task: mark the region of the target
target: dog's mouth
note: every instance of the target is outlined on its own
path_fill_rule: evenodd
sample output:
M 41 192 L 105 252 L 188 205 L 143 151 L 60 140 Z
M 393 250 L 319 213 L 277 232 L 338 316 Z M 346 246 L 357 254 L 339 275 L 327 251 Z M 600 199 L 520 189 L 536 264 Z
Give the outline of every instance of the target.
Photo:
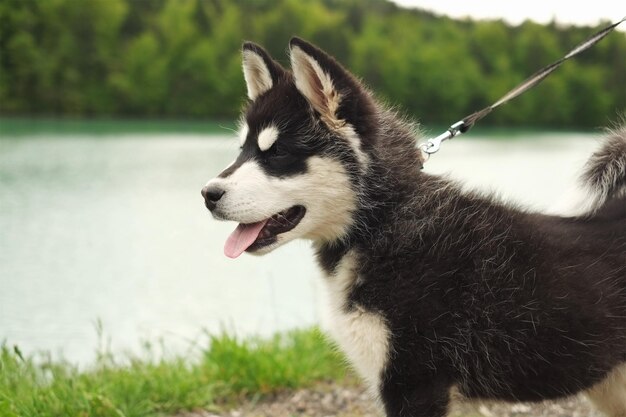
M 268 218 L 258 222 L 247 224 L 240 223 L 235 230 L 228 238 L 225 245 L 224 250 L 225 255 L 231 258 L 236 258 L 241 255 L 244 251 L 253 252 L 273 243 L 277 241 L 277 235 L 281 234 L 293 229 L 300 222 L 304 216 L 306 211 L 305 206 L 297 205 L 280 212 Z

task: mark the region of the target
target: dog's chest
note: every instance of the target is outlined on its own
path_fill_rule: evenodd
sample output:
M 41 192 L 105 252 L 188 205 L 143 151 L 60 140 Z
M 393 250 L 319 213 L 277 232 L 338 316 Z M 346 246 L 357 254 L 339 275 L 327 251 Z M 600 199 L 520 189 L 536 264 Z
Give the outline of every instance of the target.
M 387 363 L 389 348 L 389 330 L 384 317 L 375 312 L 367 311 L 359 305 L 348 308 L 348 298 L 353 287 L 358 281 L 358 277 L 355 271 L 355 257 L 351 254 L 346 254 L 336 269 L 336 273 L 327 275 L 324 279 L 328 296 L 330 312 L 328 326 L 332 336 L 349 359 L 357 371 L 366 381 L 372 390 L 377 394 L 379 386 L 381 372 Z

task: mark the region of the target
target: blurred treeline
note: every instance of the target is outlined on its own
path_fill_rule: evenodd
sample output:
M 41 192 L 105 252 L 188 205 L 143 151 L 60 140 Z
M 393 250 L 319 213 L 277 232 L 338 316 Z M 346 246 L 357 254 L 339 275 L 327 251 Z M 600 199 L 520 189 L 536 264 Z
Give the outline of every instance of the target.
M 287 43 L 294 34 L 316 43 L 334 55 L 389 103 L 427 123 L 449 123 L 486 105 L 544 65 L 556 60 L 598 28 L 535 24 L 530 21 L 514 27 L 499 21 L 459 21 L 415 10 L 402 9 L 384 0 L 11 0 L 0 1 L 0 112 L 4 115 L 49 115 L 99 117 L 233 118 L 239 110 L 245 94 L 239 53 L 242 40 L 252 40 L 263 45 L 281 62 L 288 66 Z M 565 126 L 598 126 L 626 107 L 626 35 L 617 31 L 581 56 L 571 60 L 538 87 L 490 115 L 483 123 Z

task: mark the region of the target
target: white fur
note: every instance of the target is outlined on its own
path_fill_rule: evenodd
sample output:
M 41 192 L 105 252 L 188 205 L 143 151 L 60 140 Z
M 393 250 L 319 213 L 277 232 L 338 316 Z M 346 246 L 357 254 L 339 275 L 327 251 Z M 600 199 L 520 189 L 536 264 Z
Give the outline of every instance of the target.
M 547 209 L 547 214 L 553 214 L 574 217 L 589 215 L 594 213 L 605 204 L 608 198 L 606 192 L 600 187 L 593 188 L 588 184 L 584 184 L 573 187 L 568 187 L 567 191 L 563 194 L 566 196 Z
M 358 161 L 360 165 L 360 167 L 365 168 L 369 165 L 369 156 L 362 150 L 361 145 L 361 139 L 354 129 L 352 125 L 346 123 L 345 125 L 338 129 L 338 131 L 348 142 L 353 151 L 356 155 Z
M 595 207 L 596 194 L 591 190 L 586 187 L 577 186 L 569 186 L 563 194 L 564 196 L 556 201 L 552 206 L 548 207 L 546 213 L 549 214 L 574 217 L 578 216 L 582 216 L 593 211 Z
M 330 311 L 329 331 L 340 347 L 346 354 L 360 375 L 366 382 L 374 395 L 379 395 L 381 374 L 388 361 L 390 332 L 382 316 L 373 312 L 366 311 L 357 305 L 353 311 L 346 311 L 347 298 L 353 285 L 358 281 L 355 258 L 352 253 L 348 253 L 341 261 L 337 268 L 335 273 L 324 278 L 328 295 Z
M 619 130 L 609 132 L 609 136 L 603 141 L 597 142 L 594 147 L 592 156 L 588 159 L 584 168 L 584 173 L 579 179 L 579 186 L 568 194 L 568 200 L 550 210 L 550 213 L 564 214 L 571 216 L 580 216 L 591 215 L 606 204 L 610 198 L 618 198 L 626 196 L 626 189 L 618 189 L 613 191 L 613 195 L 611 195 L 614 183 L 626 169 L 626 155 L 615 151 L 611 151 L 611 140 L 626 140 L 626 129 L 623 133 Z
M 356 204 L 356 196 L 352 189 L 348 176 L 340 162 L 328 158 L 310 157 L 307 172 L 301 175 L 282 179 L 266 175 L 257 162 L 253 160 L 246 162 L 227 178 L 214 178 L 206 185 L 217 185 L 226 191 L 213 213 L 215 217 L 245 223 L 258 222 L 295 205 L 303 205 L 306 209 L 306 214 L 299 224 L 292 230 L 278 235 L 276 243 L 261 249 L 255 254 L 264 254 L 285 243 L 296 238 L 306 238 L 318 241 L 334 240 L 344 235 L 351 224 Z
M 317 61 L 298 47 L 295 46 L 291 48 L 290 54 L 292 66 L 296 87 L 307 99 L 312 106 L 319 112 L 323 120 L 331 127 L 336 128 L 343 126 L 343 121 L 339 120 L 336 113 L 339 107 L 341 96 L 339 92 L 335 89 L 332 79 L 321 67 Z
M 240 145 L 241 146 L 243 146 L 246 140 L 247 136 L 249 132 L 249 128 L 247 124 L 248 123 L 243 123 L 238 133 L 238 137 Z
M 626 362 L 613 370 L 603 381 L 596 385 L 591 389 L 587 391 L 587 395 L 600 411 L 604 413 L 609 417 L 626 417 Z
M 261 151 L 267 151 L 274 143 L 278 138 L 280 132 L 276 127 L 272 125 L 263 129 L 258 135 L 258 146 Z
M 332 79 L 329 74 L 324 71 L 318 62 L 299 47 L 295 46 L 291 50 L 290 54 L 296 87 L 307 99 L 312 106 L 320 113 L 322 119 L 328 126 L 336 131 L 347 140 L 356 155 L 361 167 L 366 167 L 370 158 L 361 150 L 361 140 L 352 126 L 344 120 L 338 118 L 337 113 L 342 97 L 335 87 Z
M 546 214 L 575 217 L 582 216 L 592 213 L 599 207 L 598 200 L 599 200 L 598 189 L 591 188 L 582 178 L 578 178 L 578 180 L 567 185 L 558 199 L 547 209 Z M 581 172 L 584 164 L 584 160 L 575 161 L 575 172 Z M 594 153 L 598 151 L 601 146 L 601 142 L 597 142 L 590 145 L 590 150 Z
M 243 72 L 246 83 L 248 96 L 251 100 L 255 100 L 260 95 L 272 88 L 273 84 L 271 74 L 262 57 L 256 53 L 250 50 L 243 50 Z

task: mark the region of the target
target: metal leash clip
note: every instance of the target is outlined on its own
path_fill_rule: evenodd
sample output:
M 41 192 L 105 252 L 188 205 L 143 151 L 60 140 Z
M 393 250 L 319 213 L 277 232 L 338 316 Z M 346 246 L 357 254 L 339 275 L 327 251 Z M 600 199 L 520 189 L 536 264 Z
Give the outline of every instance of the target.
M 469 130 L 476 122 L 484 117 L 497 107 L 509 101 L 534 87 L 559 67 L 562 63 L 594 45 L 609 34 L 616 27 L 626 20 L 626 16 L 623 19 L 601 30 L 573 48 L 567 55 L 551 64 L 546 66 L 538 71 L 511 90 L 493 104 L 464 118 L 464 119 L 454 124 L 444 133 L 436 137 L 429 140 L 418 147 L 427 156 L 424 160 L 428 160 L 431 154 L 435 153 L 440 149 L 441 143 Z
M 440 148 L 442 142 L 449 139 L 453 138 L 463 132 L 463 127 L 465 126 L 465 122 L 462 120 L 451 125 L 449 129 L 445 132 L 438 136 L 434 138 L 428 139 L 427 142 L 420 145 L 420 149 L 425 153 L 429 155 L 437 152 Z

